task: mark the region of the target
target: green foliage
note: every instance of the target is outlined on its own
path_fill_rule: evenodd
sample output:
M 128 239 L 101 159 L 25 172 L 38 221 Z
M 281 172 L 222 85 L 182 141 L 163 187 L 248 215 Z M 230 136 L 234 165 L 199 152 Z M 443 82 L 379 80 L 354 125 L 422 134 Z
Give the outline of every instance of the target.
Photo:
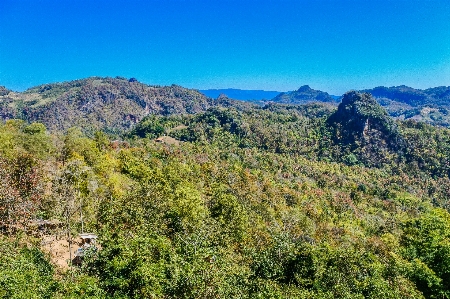
M 98 256 L 89 266 L 89 272 L 95 275 L 99 278 L 99 284 L 106 292 L 110 296 L 116 298 L 158 298 L 162 296 L 166 273 L 169 269 L 171 261 L 171 257 L 170 242 L 165 238 L 156 236 L 152 234 L 148 234 L 145 236 L 105 236 L 103 242 L 103 247 Z
M 147 117 L 142 121 L 132 130 L 131 134 L 134 135 L 138 136 L 142 138 L 146 137 L 149 138 L 155 138 L 160 136 L 163 135 L 163 134 L 165 130 L 163 124 L 160 122 L 162 118 L 160 118 L 156 116 L 150 116 L 152 117 Z
M 89 164 L 95 164 L 99 156 L 99 150 L 94 140 L 86 137 L 79 128 L 70 128 L 67 132 L 64 138 L 64 147 L 62 153 L 63 154 L 62 159 L 64 160 L 68 160 L 72 158 L 76 158 L 80 157 Z
M 82 273 L 71 273 L 73 276 L 67 275 L 60 283 L 58 292 L 54 294 L 54 298 L 65 298 L 76 299 L 80 298 L 85 299 L 98 299 L 109 298 L 104 290 L 99 286 L 99 282 L 97 278 L 93 276 Z
M 52 298 L 58 287 L 57 282 L 53 279 L 54 272 L 53 267 L 46 256 L 37 248 L 32 248 L 22 247 L 16 244 L 11 240 L 0 237 L 0 298 Z
M 243 240 L 248 230 L 249 222 L 248 215 L 246 210 L 234 195 L 226 191 L 226 186 L 221 186 L 215 188 L 210 210 L 211 210 L 211 217 L 217 221 L 221 227 L 224 241 L 238 242 Z M 232 238 L 229 240 L 225 237 Z
M 91 138 L 75 127 L 64 134 L 51 134 L 40 124 L 27 124 L 21 121 L 9 121 L 0 126 L 0 229 L 1 235 L 0 296 L 19 298 L 449 298 L 450 228 L 449 130 L 411 122 L 385 122 L 385 114 L 362 103 L 353 116 L 374 121 L 371 129 L 357 131 L 329 122 L 334 112 L 323 105 L 246 107 L 214 108 L 195 115 L 171 116 L 149 115 L 127 135 L 128 141 L 112 140 L 100 130 Z M 12 242 L 20 235 L 26 244 L 35 244 L 52 234 L 67 238 L 80 232 L 82 217 L 84 230 L 99 234 L 99 249 L 86 255 L 81 266 L 66 270 L 53 266 L 42 249 Z M 64 224 L 53 232 L 32 228 L 41 217 L 59 221 Z M 180 142 L 171 144 L 156 142 L 153 138 L 165 134 Z M 356 138 L 347 144 L 342 141 L 343 129 Z M 400 147 L 387 145 L 401 139 Z M 172 92 L 182 92 L 173 86 Z M 26 288 L 29 280 L 33 288 Z
M 445 210 L 436 208 L 416 219 L 410 219 L 405 224 L 405 232 L 402 239 L 402 244 L 404 247 L 404 256 L 412 261 L 412 265 L 411 276 L 420 290 L 429 298 L 450 298 L 450 286 L 448 283 L 450 280 L 450 214 Z
M 19 152 L 26 152 L 40 158 L 44 158 L 51 154 L 53 147 L 49 136 L 44 125 L 40 123 L 33 123 L 29 125 L 22 121 L 18 120 L 10 120 L 0 127 L 0 155 L 4 157 L 11 158 Z

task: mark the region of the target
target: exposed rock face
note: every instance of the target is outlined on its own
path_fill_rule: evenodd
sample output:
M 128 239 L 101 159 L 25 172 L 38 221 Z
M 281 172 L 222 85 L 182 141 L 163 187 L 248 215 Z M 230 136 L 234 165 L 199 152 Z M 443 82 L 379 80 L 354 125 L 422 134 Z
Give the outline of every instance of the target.
M 362 94 L 355 91 L 350 91 L 345 94 L 337 110 L 328 120 L 331 125 L 339 125 L 348 133 L 352 136 L 361 136 L 371 130 L 377 130 L 382 132 L 385 134 L 390 134 L 396 130 L 396 125 L 388 115 L 387 113 L 370 94 L 366 93 Z
M 177 85 L 167 86 L 150 86 L 139 82 L 135 79 L 94 77 L 85 79 L 61 83 L 47 84 L 31 88 L 21 94 L 12 92 L 7 95 L 0 96 L 0 115 L 2 119 L 13 118 L 21 118 L 31 122 L 36 121 L 44 123 L 50 130 L 65 130 L 73 126 L 78 126 L 88 130 L 104 130 L 118 132 L 128 129 L 148 114 L 158 114 L 163 115 L 201 112 L 216 104 L 214 100 L 205 96 L 196 90 L 187 89 Z
M 6 120 L 10 119 L 15 118 L 16 112 L 10 105 L 13 101 L 13 99 L 8 95 L 13 92 L 3 86 L 0 86 L 0 120 Z
M 304 85 L 296 91 L 289 92 L 280 94 L 273 99 L 272 100 L 273 102 L 287 104 L 304 104 L 312 102 L 325 102 L 334 103 L 335 101 L 327 92 L 323 92 L 318 90 L 311 89 L 308 85 Z
M 395 151 L 402 148 L 402 139 L 399 133 L 396 123 L 389 117 L 387 113 L 370 94 L 366 93 L 362 94 L 355 91 L 349 91 L 343 97 L 342 102 L 338 107 L 337 111 L 330 116 L 327 121 L 333 131 L 334 142 L 339 145 L 348 147 L 351 152 L 358 155 L 360 159 L 378 164 L 383 160 L 383 156 L 390 152 Z
M 0 86 L 0 96 L 4 96 L 9 94 L 9 93 L 12 91 L 3 86 Z

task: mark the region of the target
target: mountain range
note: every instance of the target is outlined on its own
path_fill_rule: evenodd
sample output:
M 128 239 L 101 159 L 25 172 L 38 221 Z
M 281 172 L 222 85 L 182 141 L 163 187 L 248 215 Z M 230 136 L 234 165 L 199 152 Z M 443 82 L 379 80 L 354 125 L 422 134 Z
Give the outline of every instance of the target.
M 394 87 L 384 87 L 382 86 L 371 89 L 367 89 L 362 91 L 372 94 L 375 99 L 386 109 L 390 116 L 403 120 L 407 119 L 411 119 L 415 120 L 443 126 L 449 126 L 450 122 L 450 87 L 440 86 L 442 87 L 429 88 L 424 90 L 412 88 L 403 85 Z
M 257 102 L 272 99 L 277 96 L 282 92 L 276 91 L 254 90 L 246 90 L 229 88 L 227 89 L 216 89 L 198 90 L 202 93 L 207 96 L 212 98 L 216 98 L 220 96 L 220 95 L 224 95 L 230 98 L 238 100 L 249 101 L 255 101 Z
M 121 132 L 132 127 L 147 115 L 195 114 L 217 106 L 223 107 L 249 105 L 245 101 L 263 106 L 269 104 L 296 105 L 317 102 L 337 107 L 341 98 L 305 85 L 294 91 L 278 93 L 274 91 L 229 89 L 201 90 L 188 89 L 177 85 L 165 86 L 153 86 L 140 83 L 135 78 L 128 79 L 121 77 L 111 78 L 92 77 L 68 82 L 46 84 L 30 88 L 23 92 L 16 92 L 0 86 L 0 119 L 4 120 L 17 118 L 32 122 L 43 122 L 50 130 L 65 130 L 73 126 L 83 127 L 85 131 L 102 130 L 108 132 Z M 400 120 L 410 119 L 443 126 L 450 126 L 450 87 L 438 87 L 422 90 L 405 86 L 389 87 L 379 87 L 360 91 L 372 94 L 376 101 L 384 107 L 389 115 Z M 237 101 L 231 99 L 243 100 Z
M 410 119 L 443 126 L 450 126 L 450 87 L 445 86 L 430 88 L 423 90 L 401 85 L 402 86 L 387 87 L 381 86 L 370 89 L 360 90 L 360 92 L 369 93 L 384 107 L 390 116 L 401 120 Z M 313 89 L 309 85 L 304 85 L 297 90 L 286 92 L 281 92 L 269 100 L 260 97 L 255 100 L 257 93 L 253 94 L 251 90 L 247 91 L 240 90 L 240 94 L 227 93 L 226 90 L 220 90 L 229 97 L 241 100 L 247 100 L 239 95 L 247 92 L 253 95 L 253 102 L 263 105 L 269 102 L 281 104 L 298 105 L 314 102 L 321 102 L 337 106 L 342 97 L 328 94 L 327 92 Z

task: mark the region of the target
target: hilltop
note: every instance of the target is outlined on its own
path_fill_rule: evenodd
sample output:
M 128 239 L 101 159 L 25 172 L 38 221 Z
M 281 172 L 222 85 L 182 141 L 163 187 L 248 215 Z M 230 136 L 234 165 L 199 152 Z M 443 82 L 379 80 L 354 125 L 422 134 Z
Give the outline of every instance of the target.
M 291 104 L 304 104 L 312 102 L 318 102 L 335 103 L 335 99 L 326 92 L 321 91 L 312 89 L 308 85 L 304 85 L 297 90 L 280 94 L 271 100 L 276 103 Z
M 13 92 L 4 88 L 0 90 L 0 118 L 5 119 L 19 118 L 31 122 L 41 122 L 52 130 L 65 130 L 73 126 L 81 127 L 85 130 L 103 130 L 111 132 L 120 132 L 130 128 L 148 114 L 168 115 L 173 114 L 196 113 L 205 110 L 214 105 L 214 100 L 205 96 L 198 91 L 185 88 L 176 85 L 166 86 L 150 86 L 139 82 L 135 79 L 93 77 L 69 82 L 47 84 L 34 87 L 22 92 Z

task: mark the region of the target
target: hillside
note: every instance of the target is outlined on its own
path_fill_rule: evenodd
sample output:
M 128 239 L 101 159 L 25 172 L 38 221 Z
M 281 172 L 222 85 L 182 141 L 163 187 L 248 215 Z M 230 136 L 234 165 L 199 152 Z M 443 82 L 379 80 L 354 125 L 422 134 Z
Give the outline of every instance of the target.
M 338 146 L 340 152 L 347 152 L 347 163 L 355 163 L 359 161 L 371 166 L 383 163 L 389 164 L 393 161 L 385 158 L 390 156 L 397 155 L 399 151 L 403 150 L 404 144 L 397 125 L 394 121 L 373 97 L 368 93 L 363 94 L 353 91 L 345 93 L 337 110 L 327 120 L 327 124 L 330 125 L 333 138 L 333 143 Z
M 44 123 L 50 130 L 65 130 L 74 126 L 82 127 L 86 131 L 102 130 L 110 132 L 121 132 L 131 127 L 148 114 L 158 114 L 165 115 L 201 112 L 214 105 L 214 101 L 195 90 L 190 90 L 176 85 L 168 86 L 149 86 L 132 79 L 128 80 L 124 78 L 107 78 L 94 77 L 85 79 L 68 82 L 43 85 L 31 88 L 22 93 L 0 90 L 0 117 L 3 119 L 20 118 L 30 122 L 36 121 Z
M 12 91 L 3 86 L 0 86 L 0 96 L 3 96 L 8 94 Z

